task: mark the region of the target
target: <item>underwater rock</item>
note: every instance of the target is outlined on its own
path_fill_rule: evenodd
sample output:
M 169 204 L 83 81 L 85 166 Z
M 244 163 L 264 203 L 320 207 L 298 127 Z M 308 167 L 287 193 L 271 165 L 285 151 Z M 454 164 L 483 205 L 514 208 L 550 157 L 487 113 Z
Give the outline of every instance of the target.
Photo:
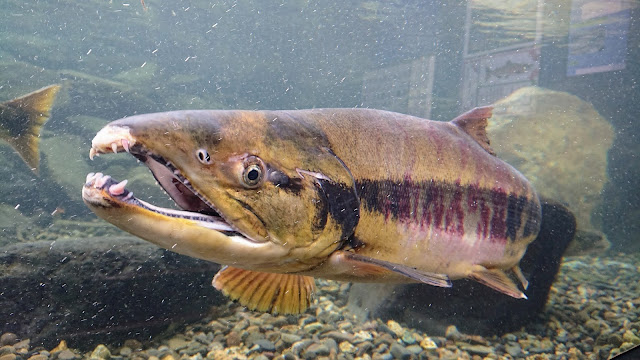
M 106 237 L 20 243 L 0 248 L 0 319 L 0 331 L 20 334 L 31 339 L 31 343 L 51 347 L 63 338 L 85 347 L 96 345 L 96 341 L 116 341 L 139 336 L 145 337 L 163 330 L 170 324 L 197 319 L 203 316 L 211 306 L 226 303 L 225 299 L 210 286 L 211 277 L 219 270 L 219 265 L 190 258 L 166 251 L 137 239 L 126 237 Z
M 379 284 L 352 284 L 349 295 L 348 309 L 362 319 L 378 317 L 385 320 L 402 321 L 409 326 L 421 329 L 433 335 L 447 336 L 453 338 L 455 333 L 460 334 L 452 325 L 463 333 L 490 335 L 501 334 L 521 327 L 529 323 L 543 310 L 566 248 L 575 235 L 575 218 L 563 205 L 543 200 L 541 229 L 537 239 L 530 244 L 527 251 L 520 264 L 522 271 L 530 282 L 526 293 L 528 300 L 517 299 L 507 296 L 480 284 L 466 279 L 454 281 L 452 288 L 441 288 L 420 284 L 399 285 Z
M 541 196 L 566 204 L 575 215 L 579 232 L 576 238 L 577 245 L 568 250 L 568 254 L 583 253 L 587 251 L 602 251 L 607 249 L 609 244 L 601 229 L 601 217 L 597 213 L 602 203 L 601 193 L 608 181 L 607 168 L 607 154 L 613 143 L 615 137 L 613 126 L 596 111 L 593 105 L 565 92 L 554 91 L 538 87 L 523 87 L 494 104 L 494 111 L 487 128 L 492 147 L 498 156 L 518 169 L 532 182 Z

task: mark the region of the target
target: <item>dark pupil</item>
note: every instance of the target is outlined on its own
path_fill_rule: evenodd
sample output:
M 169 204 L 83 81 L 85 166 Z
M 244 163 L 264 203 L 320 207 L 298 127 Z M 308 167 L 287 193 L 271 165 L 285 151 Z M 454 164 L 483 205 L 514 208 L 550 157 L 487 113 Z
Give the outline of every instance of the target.
M 254 169 L 252 169 L 248 172 L 247 177 L 250 181 L 254 181 L 259 177 L 259 173 L 258 170 Z
M 207 161 L 207 163 L 210 159 L 209 155 L 208 153 L 204 151 L 200 151 L 199 154 L 198 154 L 201 161 Z

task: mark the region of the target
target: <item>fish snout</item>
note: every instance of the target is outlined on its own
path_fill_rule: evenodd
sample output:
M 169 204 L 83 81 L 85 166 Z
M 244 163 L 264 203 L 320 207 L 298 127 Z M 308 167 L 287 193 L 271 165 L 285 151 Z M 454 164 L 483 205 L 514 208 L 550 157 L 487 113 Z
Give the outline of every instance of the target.
M 131 147 L 136 144 L 136 139 L 132 136 L 129 127 L 118 125 L 107 125 L 97 133 L 92 142 L 92 147 L 89 155 L 91 159 L 98 155 L 111 152 L 115 153 L 124 151 L 129 152 Z

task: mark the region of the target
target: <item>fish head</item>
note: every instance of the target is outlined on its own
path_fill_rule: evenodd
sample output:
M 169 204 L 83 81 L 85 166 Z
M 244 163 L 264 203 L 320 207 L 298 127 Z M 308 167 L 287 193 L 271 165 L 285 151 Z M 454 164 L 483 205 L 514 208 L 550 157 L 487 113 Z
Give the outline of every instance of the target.
M 216 217 L 248 242 L 281 248 L 280 262 L 295 261 L 308 262 L 312 259 L 322 259 L 336 249 L 353 231 L 357 222 L 359 205 L 352 177 L 342 162 L 333 154 L 317 129 L 298 122 L 282 113 L 276 114 L 246 111 L 181 111 L 133 116 L 112 122 L 100 131 L 93 140 L 91 154 L 128 151 L 147 165 L 159 183 L 183 211 Z M 215 257 L 210 260 L 222 263 L 229 262 Z M 265 259 L 271 264 L 274 259 Z

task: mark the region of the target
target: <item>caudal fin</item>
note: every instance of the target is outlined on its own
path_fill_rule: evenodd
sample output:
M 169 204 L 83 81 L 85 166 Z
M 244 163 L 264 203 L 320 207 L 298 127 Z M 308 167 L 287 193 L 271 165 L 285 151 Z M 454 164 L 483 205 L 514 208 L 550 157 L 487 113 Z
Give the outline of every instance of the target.
M 50 85 L 0 105 L 0 122 L 2 138 L 8 142 L 16 151 L 25 162 L 34 172 L 38 173 L 39 161 L 39 152 L 38 148 L 40 132 L 42 127 L 50 117 L 51 109 L 53 103 L 56 95 L 60 88 L 60 85 Z

